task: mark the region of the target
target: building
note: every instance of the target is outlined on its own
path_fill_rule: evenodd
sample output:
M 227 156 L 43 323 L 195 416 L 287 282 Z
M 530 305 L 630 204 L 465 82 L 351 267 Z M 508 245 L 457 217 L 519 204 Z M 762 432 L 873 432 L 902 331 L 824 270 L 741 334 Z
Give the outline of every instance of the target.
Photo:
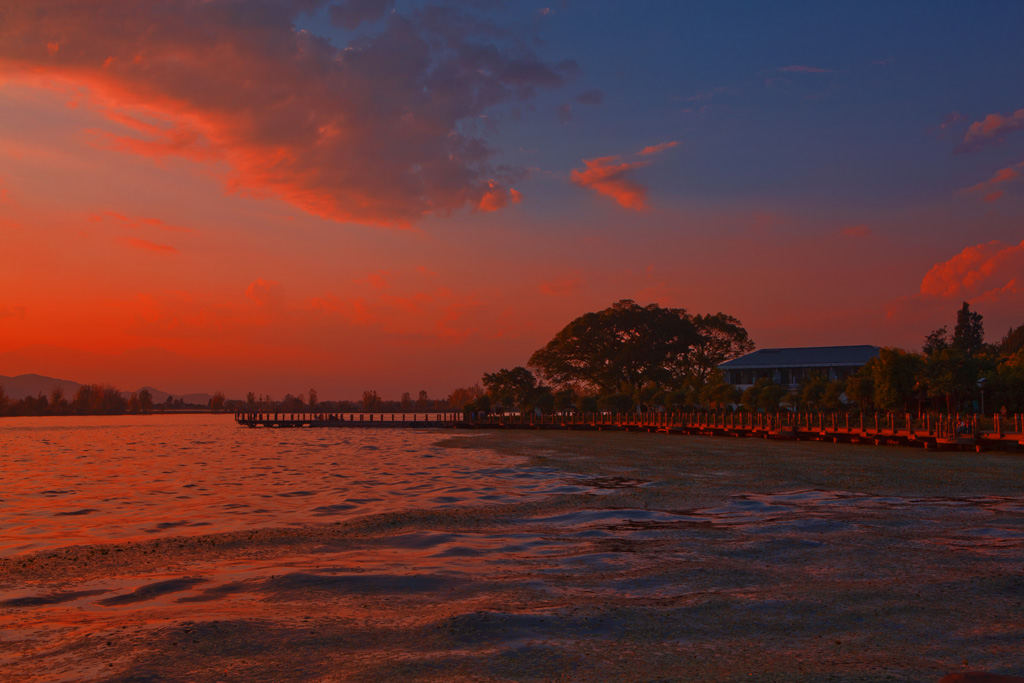
M 817 375 L 830 381 L 843 380 L 855 373 L 870 360 L 879 355 L 879 347 L 869 345 L 762 349 L 724 363 L 718 367 L 723 371 L 725 381 L 743 390 L 764 377 L 777 384 L 794 388 L 806 378 Z

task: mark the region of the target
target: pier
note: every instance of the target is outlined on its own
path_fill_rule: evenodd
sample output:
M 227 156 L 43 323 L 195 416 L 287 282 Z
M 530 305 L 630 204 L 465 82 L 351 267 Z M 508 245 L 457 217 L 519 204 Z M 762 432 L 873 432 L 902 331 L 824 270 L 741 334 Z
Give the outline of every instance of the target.
M 242 412 L 235 415 L 237 424 L 253 428 L 362 428 L 521 429 L 624 431 L 713 436 L 913 446 L 929 449 L 966 450 L 1015 450 L 1024 445 L 1024 415 L 984 417 L 973 415 L 875 413 L 871 414 L 778 412 L 770 413 L 688 411 L 684 412 L 593 413 L 476 415 L 457 412 L 401 413 L 304 413 Z

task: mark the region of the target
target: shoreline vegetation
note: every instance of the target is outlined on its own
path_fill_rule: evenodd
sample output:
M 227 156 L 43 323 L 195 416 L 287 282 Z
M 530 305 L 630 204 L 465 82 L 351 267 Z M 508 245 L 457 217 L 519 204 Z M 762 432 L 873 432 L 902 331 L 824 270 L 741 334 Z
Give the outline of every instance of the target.
M 230 401 L 228 407 L 244 413 L 398 413 L 455 411 L 470 414 L 526 414 L 690 412 L 777 412 L 873 414 L 877 413 L 916 414 L 1024 414 L 1024 324 L 1008 331 L 998 344 L 985 344 L 982 317 L 963 302 L 952 334 L 944 326 L 926 335 L 921 353 L 888 347 L 846 380 L 830 381 L 820 373 L 808 373 L 796 388 L 777 384 L 764 377 L 744 390 L 726 382 L 718 366 L 754 350 L 755 345 L 738 319 L 724 313 L 692 315 L 682 308 L 664 308 L 654 303 L 643 307 L 631 300 L 622 300 L 603 310 L 575 318 L 529 358 L 527 365 L 484 373 L 479 384 L 454 390 L 445 400 L 431 401 L 423 390 L 415 401 L 408 392 L 398 401 L 384 401 L 375 390 L 365 390 L 361 401 L 317 401 L 317 391 L 310 389 L 307 397 L 288 395 L 281 401 L 250 392 L 242 405 Z
M 454 389 L 445 399 L 433 399 L 422 389 L 415 399 L 406 391 L 399 400 L 386 400 L 373 389 L 364 390 L 360 400 L 320 400 L 316 388 L 278 400 L 267 394 L 248 393 L 244 400 L 229 399 L 219 390 L 203 405 L 186 403 L 169 395 L 164 403 L 155 403 L 148 389 L 128 394 L 106 384 L 82 385 L 73 397 L 66 397 L 61 388 L 16 400 L 8 397 L 0 385 L 0 415 L 114 415 L 186 410 L 257 413 L 394 413 L 435 412 L 553 414 L 572 412 L 627 412 L 738 411 L 771 413 L 779 411 L 872 414 L 876 412 L 968 414 L 1024 413 L 1024 324 L 1008 331 L 998 344 L 984 343 L 983 318 L 964 301 L 951 334 L 945 326 L 925 335 L 921 353 L 887 347 L 850 378 L 832 382 L 820 374 L 808 373 L 794 389 L 762 378 L 743 390 L 725 382 L 718 365 L 750 352 L 756 347 L 738 319 L 724 313 L 693 315 L 682 309 L 622 300 L 602 311 L 584 314 L 569 323 L 523 365 L 484 374 L 478 384 Z

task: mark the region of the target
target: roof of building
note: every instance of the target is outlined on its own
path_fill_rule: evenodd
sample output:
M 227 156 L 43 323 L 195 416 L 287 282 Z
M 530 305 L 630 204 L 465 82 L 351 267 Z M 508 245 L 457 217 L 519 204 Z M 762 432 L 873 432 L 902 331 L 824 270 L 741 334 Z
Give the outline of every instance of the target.
M 719 367 L 726 370 L 745 369 L 759 369 L 805 367 L 861 366 L 879 355 L 879 347 L 868 345 L 761 349 L 733 360 L 723 363 Z

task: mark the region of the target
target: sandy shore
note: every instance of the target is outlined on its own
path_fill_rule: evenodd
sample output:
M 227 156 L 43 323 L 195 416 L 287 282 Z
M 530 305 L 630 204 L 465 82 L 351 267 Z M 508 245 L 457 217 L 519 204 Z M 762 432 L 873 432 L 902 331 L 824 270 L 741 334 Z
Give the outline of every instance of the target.
M 1003 454 L 928 453 L 906 449 L 638 434 L 517 432 L 447 439 L 450 448 L 493 448 L 528 466 L 564 470 L 567 490 L 592 489 L 531 503 L 372 515 L 348 523 L 68 548 L 0 560 L 0 665 L 10 681 L 356 681 L 379 680 L 808 681 L 935 681 L 947 672 L 973 668 L 1024 675 L 1024 458 Z

